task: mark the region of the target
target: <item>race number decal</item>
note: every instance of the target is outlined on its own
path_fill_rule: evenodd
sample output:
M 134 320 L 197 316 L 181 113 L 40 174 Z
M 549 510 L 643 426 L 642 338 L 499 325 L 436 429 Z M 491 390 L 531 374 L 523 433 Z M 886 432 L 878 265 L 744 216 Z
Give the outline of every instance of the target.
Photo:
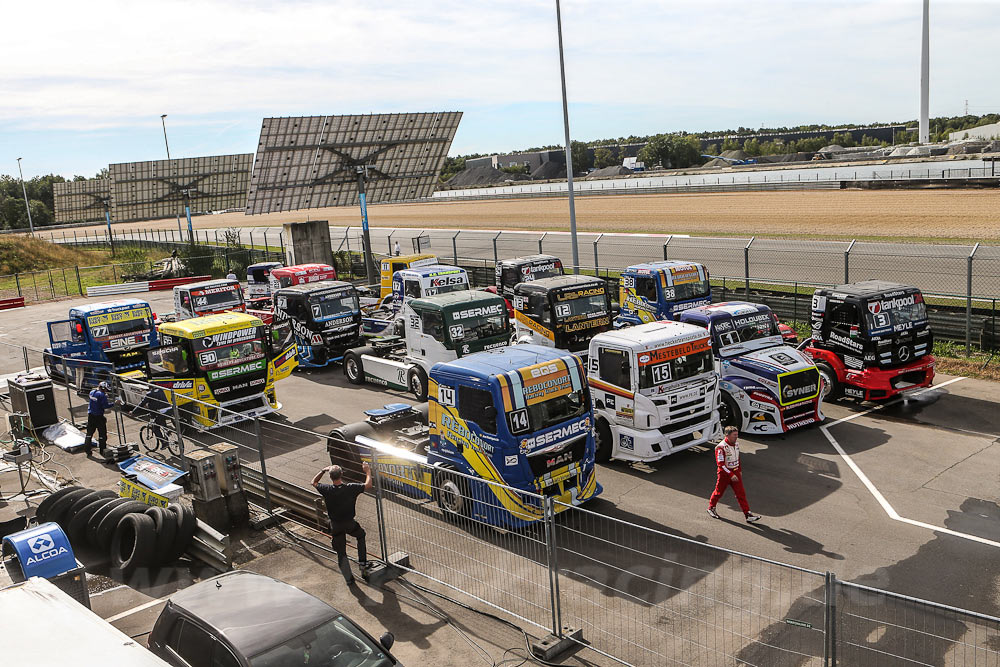
M 200 364 L 205 365 L 209 365 L 213 364 L 217 362 L 217 354 L 213 351 L 207 351 L 199 354 L 199 360 Z
M 635 287 L 635 278 L 632 276 L 622 276 L 622 286 L 627 289 Z
M 207 305 L 207 297 L 196 297 L 195 300 L 195 304 L 198 306 L 203 306 Z
M 420 321 L 419 316 L 415 315 L 410 315 L 409 321 L 409 325 L 411 329 L 420 329 Z
M 524 297 L 520 296 L 514 296 L 513 299 L 513 306 L 516 310 L 520 311 L 524 310 L 526 305 Z
M 889 314 L 885 311 L 880 312 L 872 315 L 873 319 L 873 329 L 879 329 L 886 328 L 890 326 Z
M 812 301 L 812 305 L 811 307 L 812 311 L 820 312 L 825 311 L 826 305 L 826 297 L 822 295 L 814 295 Z
M 287 309 L 287 297 L 283 296 L 279 296 L 277 300 L 277 307 L 280 309 Z
M 653 383 L 658 384 L 669 382 L 671 379 L 671 368 L 669 363 L 667 364 L 662 364 L 652 367 Z
M 312 305 L 311 309 L 313 317 L 317 318 L 321 316 L 321 309 L 319 305 Z
M 92 335 L 95 337 L 101 337 L 108 336 L 109 334 L 108 326 L 104 325 L 101 325 L 92 327 Z
M 663 288 L 664 299 L 671 300 L 675 298 L 675 289 L 671 287 L 667 288 Z
M 460 339 L 464 337 L 464 326 L 460 324 L 455 325 L 451 325 L 449 328 L 449 332 L 452 339 Z
M 523 408 L 508 413 L 508 424 L 511 433 L 515 435 L 529 431 L 529 423 L 527 409 Z
M 442 406 L 455 407 L 455 393 L 454 388 L 444 385 L 439 385 L 438 392 L 438 401 Z
M 568 317 L 571 312 L 570 306 L 567 304 L 557 304 L 555 307 L 555 313 L 557 317 Z

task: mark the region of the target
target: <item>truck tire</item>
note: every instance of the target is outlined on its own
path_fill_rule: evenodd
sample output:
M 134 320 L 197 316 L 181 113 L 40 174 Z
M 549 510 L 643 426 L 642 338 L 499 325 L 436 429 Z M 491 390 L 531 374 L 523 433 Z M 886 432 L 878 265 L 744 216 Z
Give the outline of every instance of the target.
M 130 501 L 132 499 L 119 497 L 107 500 L 90 518 L 87 523 L 86 534 L 87 541 L 92 547 L 96 548 L 99 546 L 97 538 L 97 530 L 101 522 L 108 512 L 117 507 Z
M 119 496 L 116 492 L 108 490 L 94 491 L 83 495 L 72 504 L 64 514 L 61 520 L 61 524 L 65 530 L 71 524 L 78 513 L 93 502 L 100 499 L 106 499 Z
M 720 421 L 723 428 L 730 425 L 735 426 L 738 430 L 742 431 L 743 422 L 741 410 L 735 401 L 727 394 L 723 392 L 720 408 Z
M 598 463 L 605 463 L 610 461 L 613 448 L 612 435 L 611 428 L 605 419 L 599 419 L 597 423 L 595 442 L 595 461 Z
M 82 489 L 84 487 L 76 486 L 70 486 L 58 490 L 45 497 L 39 504 L 36 510 L 35 517 L 39 524 L 47 521 L 49 512 L 54 502 L 71 491 Z
M 831 401 L 839 399 L 843 392 L 843 387 L 839 381 L 836 373 L 828 363 L 824 362 L 817 362 L 816 365 L 819 372 L 822 385 L 821 395 L 823 401 Z
M 349 381 L 353 384 L 359 385 L 364 384 L 365 378 L 362 355 L 372 352 L 370 347 L 351 349 L 345 355 L 343 363 L 344 372 Z
M 428 387 L 427 374 L 420 366 L 410 371 L 407 383 L 410 391 L 418 401 L 427 401 Z
M 149 507 L 144 503 L 137 501 L 128 500 L 127 502 L 116 506 L 106 513 L 104 517 L 98 525 L 96 532 L 97 547 L 102 550 L 107 550 L 118 526 L 126 515 L 143 512 Z
M 429 418 L 429 403 L 425 401 L 412 406 L 412 409 L 419 413 L 425 421 Z
M 173 503 L 166 508 L 174 514 L 177 527 L 176 537 L 172 546 L 163 563 L 166 564 L 172 563 L 183 555 L 187 549 L 197 528 L 197 520 L 194 511 L 178 503 Z
M 152 564 L 162 564 L 165 558 L 170 554 L 177 537 L 177 519 L 174 513 L 162 507 L 151 507 L 144 513 L 153 519 L 156 536 L 154 554 Z
M 435 476 L 435 498 L 445 517 L 451 519 L 468 517 L 471 511 L 471 501 L 469 497 L 467 479 L 445 469 L 439 471 Z
M 155 525 L 152 517 L 139 513 L 132 513 L 123 517 L 117 524 L 110 543 L 110 553 L 112 565 L 120 569 L 123 577 L 127 579 L 137 568 L 151 565 L 155 553 L 156 539 Z
M 91 493 L 91 489 L 82 488 L 73 490 L 63 495 L 52 503 L 48 510 L 45 520 L 47 522 L 55 522 L 61 525 L 66 513 L 73 504 L 82 497 Z
M 363 481 L 362 457 L 361 453 L 362 447 L 356 444 L 355 437 L 360 436 L 374 438 L 376 434 L 375 430 L 369 423 L 362 421 L 342 426 L 331 430 L 327 443 L 328 454 L 332 465 L 340 465 L 343 469 L 348 482 Z
M 71 543 L 75 546 L 83 545 L 87 540 L 87 529 L 90 519 L 107 504 L 113 500 L 113 498 L 107 497 L 100 497 L 92 501 L 80 510 L 76 512 L 74 517 L 68 521 L 66 531 Z

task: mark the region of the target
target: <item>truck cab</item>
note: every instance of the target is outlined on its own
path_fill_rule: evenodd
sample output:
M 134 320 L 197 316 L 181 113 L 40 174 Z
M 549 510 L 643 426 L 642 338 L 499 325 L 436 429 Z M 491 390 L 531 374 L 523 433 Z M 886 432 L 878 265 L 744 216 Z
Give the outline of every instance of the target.
M 503 298 L 489 292 L 465 291 L 414 299 L 404 304 L 401 316 L 402 334 L 372 338 L 368 345 L 347 351 L 344 357 L 344 372 L 354 385 L 368 382 L 394 389 L 411 391 L 419 400 L 426 400 L 428 372 L 435 363 L 454 360 L 468 354 L 508 346 L 510 339 L 510 325 Z
M 244 313 L 228 312 L 163 324 L 158 327 L 160 345 L 147 351 L 147 361 L 151 384 L 162 387 L 169 401 L 175 393 L 182 413 L 200 427 L 209 428 L 271 413 L 280 409 L 273 383 L 289 376 L 297 365 L 296 348 L 290 325 L 281 321 L 267 326 L 258 317 Z
M 709 304 L 711 300 L 711 287 L 707 268 L 699 263 L 680 261 L 659 261 L 628 266 L 620 275 L 620 311 L 615 321 L 615 327 L 627 326 L 662 320 L 678 320 L 680 313 L 687 309 Z
M 246 306 L 242 289 L 238 280 L 228 279 L 217 279 L 177 286 L 173 287 L 174 305 L 173 321 L 180 321 L 192 318 L 227 312 L 246 312 Z
M 393 294 L 393 278 L 396 272 L 411 268 L 429 265 L 439 264 L 438 258 L 432 254 L 411 254 L 383 258 L 380 263 L 380 298 L 384 299 Z
M 281 268 L 283 265 L 279 262 L 259 262 L 251 265 L 247 267 L 247 280 L 246 297 L 247 301 L 254 301 L 258 300 L 269 299 L 272 292 L 270 284 L 270 275 L 273 270 Z
M 83 372 L 82 380 L 87 387 L 99 382 L 98 371 L 111 372 L 129 376 L 143 376 L 145 372 L 145 351 L 158 343 L 151 306 L 145 301 L 133 298 L 124 298 L 111 301 L 83 305 L 69 309 L 68 319 L 48 323 L 50 347 L 45 348 L 45 367 L 50 377 L 70 380 L 67 376 Z M 65 363 L 54 357 L 66 357 Z
M 456 292 L 468 291 L 470 287 L 468 275 L 464 269 L 456 266 L 436 264 L 432 264 L 397 271 L 393 276 L 391 297 L 383 300 L 381 306 L 363 319 L 364 332 L 370 334 L 381 333 L 395 326 L 398 330 L 402 307 L 412 299 Z
M 819 371 L 809 356 L 784 343 L 773 313 L 766 305 L 735 301 L 710 305 L 684 311 L 680 321 L 706 328 L 711 336 L 716 368 L 721 377 L 722 398 L 720 416 L 723 427 L 733 425 L 742 431 L 760 434 L 780 434 L 801 427 L 822 422 L 821 402 L 822 384 Z
M 550 255 L 540 254 L 501 260 L 495 265 L 495 274 L 496 292 L 509 300 L 514 296 L 514 289 L 520 282 L 529 282 L 546 278 L 564 275 L 563 265 L 560 259 Z
M 291 326 L 297 347 L 299 365 L 303 367 L 323 367 L 341 360 L 346 350 L 359 346 L 361 338 L 361 315 L 357 290 L 351 283 L 327 280 L 279 288 L 273 295 L 273 321 L 287 321 Z
M 571 274 L 519 283 L 514 290 L 513 304 L 515 312 L 515 335 L 517 344 L 533 343 L 586 356 L 590 341 L 594 336 L 611 329 L 611 304 L 606 282 L 600 278 Z
M 543 497 L 553 497 L 556 513 L 585 502 L 601 494 L 594 463 L 593 412 L 584 370 L 578 357 L 540 346 L 526 345 L 473 354 L 431 367 L 429 403 L 422 406 L 396 404 L 368 412 L 367 420 L 332 430 L 327 446 L 333 463 L 351 466 L 354 452 L 378 465 L 382 479 L 399 492 L 417 498 L 436 501 L 445 516 L 461 516 L 503 528 L 519 528 L 544 519 Z M 509 486 L 524 493 L 511 493 Z
M 271 271 L 269 277 L 269 288 L 272 294 L 281 288 L 326 280 L 337 280 L 337 274 L 334 267 L 328 264 L 312 263 L 277 268 Z
M 655 322 L 598 334 L 590 342 L 588 365 L 588 380 L 595 405 L 596 455 L 598 463 L 611 459 L 650 462 L 721 437 L 719 384 L 713 360 L 709 333 L 702 327 L 676 322 Z
M 804 344 L 804 349 L 815 361 L 824 382 L 825 397 L 832 400 L 843 396 L 860 400 L 881 401 L 911 390 L 932 385 L 936 360 L 932 357 L 933 338 L 922 293 L 915 287 L 880 281 L 865 281 L 816 290 L 812 303 L 812 338 Z

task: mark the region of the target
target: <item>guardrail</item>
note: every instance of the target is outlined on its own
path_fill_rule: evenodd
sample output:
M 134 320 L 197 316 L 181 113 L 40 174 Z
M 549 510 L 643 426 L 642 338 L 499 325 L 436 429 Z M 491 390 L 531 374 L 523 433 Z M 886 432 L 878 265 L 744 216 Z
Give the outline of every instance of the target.
M 187 549 L 187 553 L 221 572 L 232 570 L 232 551 L 229 536 L 219 532 L 200 520 L 197 520 L 197 526 L 191 542 Z

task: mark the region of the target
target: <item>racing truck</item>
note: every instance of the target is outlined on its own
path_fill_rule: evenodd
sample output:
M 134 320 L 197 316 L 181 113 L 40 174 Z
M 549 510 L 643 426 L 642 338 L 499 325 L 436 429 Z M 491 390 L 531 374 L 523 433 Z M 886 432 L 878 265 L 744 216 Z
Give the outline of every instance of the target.
M 812 303 L 812 338 L 803 343 L 804 351 L 814 359 L 824 383 L 825 398 L 832 400 L 842 396 L 861 400 L 881 401 L 914 389 L 931 386 L 935 372 L 935 360 L 932 354 L 933 338 L 922 293 L 915 287 L 879 281 L 866 281 L 815 290 Z
M 334 267 L 328 264 L 312 263 L 275 268 L 271 271 L 269 277 L 269 288 L 272 294 L 280 288 L 326 280 L 337 280 L 337 274 Z
M 199 427 L 208 428 L 268 414 L 279 409 L 274 383 L 289 376 L 297 365 L 296 347 L 290 326 L 285 321 L 266 326 L 258 317 L 244 313 L 229 312 L 158 325 L 160 345 L 147 351 L 149 382 L 162 388 L 168 402 L 174 393 L 183 416 Z
M 341 281 L 326 280 L 279 288 L 273 295 L 273 311 L 247 311 L 257 316 L 266 324 L 285 321 L 290 325 L 297 346 L 299 366 L 313 368 L 324 367 L 343 358 L 345 350 L 361 345 L 361 314 L 357 290 L 353 284 Z
M 629 266 L 620 274 L 619 299 L 620 310 L 615 322 L 615 328 L 662 320 L 678 320 L 680 313 L 687 309 L 709 304 L 711 300 L 711 287 L 707 268 L 703 264 L 681 261 L 658 261 Z
M 719 411 L 720 395 L 718 378 L 715 372 L 709 334 L 703 327 L 665 320 L 603 333 L 591 339 L 588 363 L 588 379 L 595 407 L 596 457 L 598 462 L 617 460 L 650 462 L 721 437 Z
M 501 260 L 495 265 L 495 276 L 496 292 L 509 299 L 514 296 L 514 289 L 517 284 L 551 277 L 564 275 L 561 259 L 550 255 L 540 254 Z
M 526 345 L 467 355 L 459 359 L 434 365 L 429 375 L 430 402 L 414 406 L 394 404 L 366 412 L 366 420 L 334 429 L 327 440 L 331 461 L 353 471 L 363 459 L 374 463 L 385 483 L 399 493 L 423 500 L 436 502 L 447 517 L 467 517 L 498 527 L 519 528 L 543 519 L 542 495 L 553 498 L 556 513 L 585 502 L 601 494 L 594 463 L 593 413 L 584 370 L 578 357 L 540 346 Z
M 177 286 L 173 287 L 174 312 L 163 316 L 163 321 L 181 321 L 191 318 L 227 312 L 245 312 L 246 308 L 242 288 L 238 280 L 228 279 L 217 279 Z
M 349 381 L 355 384 L 371 383 L 398 390 L 408 390 L 419 400 L 426 400 L 428 388 L 428 374 L 434 363 L 449 361 L 472 353 L 508 346 L 510 339 L 510 326 L 503 297 L 485 292 L 466 291 L 414 299 L 404 304 L 402 312 L 402 334 L 370 338 L 367 345 L 346 351 L 343 362 L 344 371 Z
M 393 294 L 393 280 L 396 272 L 406 269 L 430 265 L 439 264 L 438 258 L 432 254 L 410 254 L 383 258 L 380 263 L 380 291 L 379 298 L 383 299 Z
M 733 301 L 685 310 L 680 317 L 681 322 L 693 324 L 707 329 L 711 336 L 716 368 L 721 378 L 720 418 L 722 426 L 734 425 L 742 431 L 760 434 L 779 434 L 824 420 L 821 410 L 822 384 L 819 371 L 809 356 L 784 343 L 772 312 L 766 305 Z
M 367 334 L 378 334 L 390 330 L 401 331 L 401 307 L 411 299 L 469 290 L 470 286 L 467 272 L 460 267 L 448 265 L 432 264 L 397 271 L 393 276 L 391 296 L 383 300 L 379 308 L 368 313 L 363 319 L 363 331 Z
M 251 265 L 247 267 L 247 279 L 246 298 L 248 302 L 269 299 L 271 295 L 270 278 L 270 273 L 275 269 L 282 268 L 283 265 L 279 262 L 259 262 Z
M 70 308 L 67 319 L 47 323 L 50 345 L 44 352 L 44 367 L 50 377 L 77 384 L 80 388 L 94 386 L 111 372 L 128 376 L 145 376 L 145 350 L 157 344 L 157 334 L 154 325 L 155 316 L 147 302 L 132 297 L 84 305 Z
M 517 344 L 534 343 L 586 356 L 590 341 L 594 336 L 611 329 L 611 304 L 606 282 L 600 278 L 570 274 L 519 283 L 514 290 L 513 304 L 515 312 L 515 340 Z

